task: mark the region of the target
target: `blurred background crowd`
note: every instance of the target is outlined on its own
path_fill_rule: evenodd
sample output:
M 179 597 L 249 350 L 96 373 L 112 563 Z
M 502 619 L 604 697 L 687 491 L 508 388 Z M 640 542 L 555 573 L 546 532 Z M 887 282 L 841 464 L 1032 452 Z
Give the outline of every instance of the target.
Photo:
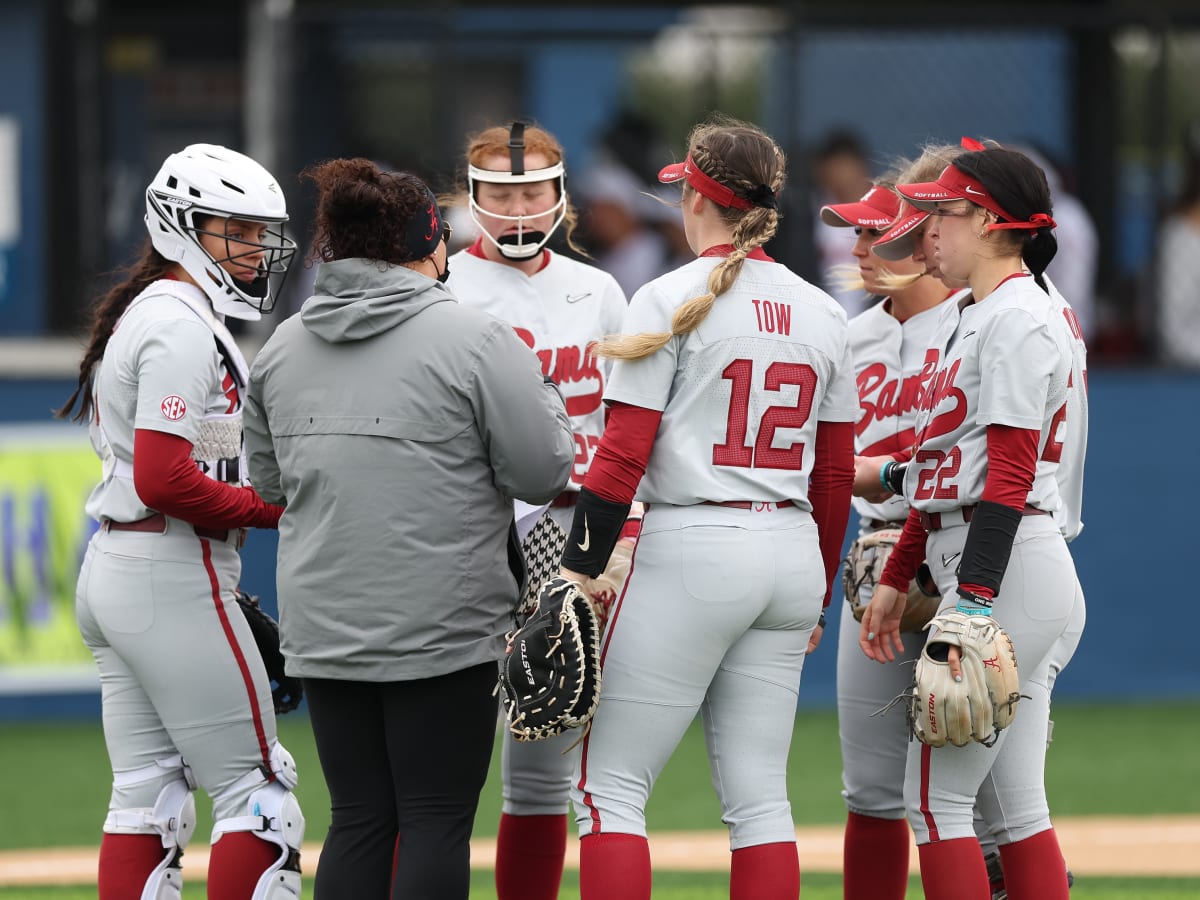
M 570 191 L 582 211 L 583 243 L 599 266 L 613 273 L 628 294 L 687 255 L 675 210 L 656 201 L 653 172 L 680 156 L 687 127 L 712 109 L 754 121 L 778 137 L 791 157 L 784 226 L 769 250 L 795 270 L 830 289 L 853 315 L 866 300 L 828 281 L 829 268 L 848 259 L 852 234 L 814 227 L 821 204 L 856 200 L 889 162 L 928 141 L 987 136 L 1034 152 L 1053 182 L 1060 253 L 1051 274 L 1079 312 L 1094 364 L 1135 362 L 1200 367 L 1200 91 L 1200 5 L 1181 3 L 983 1 L 978 3 L 784 2 L 720 6 L 450 2 L 431 4 L 340 0 L 212 0 L 204 4 L 100 0 L 0 0 L 0 322 L 5 375 L 52 365 L 58 340 L 79 333 L 87 304 L 144 237 L 138 191 L 167 152 L 203 140 L 242 149 L 280 175 L 297 241 L 306 246 L 312 201 L 294 174 L 321 158 L 361 155 L 417 174 L 441 189 L 455 186 L 467 133 L 520 116 L 543 123 L 566 144 Z M 305 296 L 312 274 L 296 264 L 279 312 L 294 311 Z M 470 240 L 469 221 L 454 224 L 461 241 Z

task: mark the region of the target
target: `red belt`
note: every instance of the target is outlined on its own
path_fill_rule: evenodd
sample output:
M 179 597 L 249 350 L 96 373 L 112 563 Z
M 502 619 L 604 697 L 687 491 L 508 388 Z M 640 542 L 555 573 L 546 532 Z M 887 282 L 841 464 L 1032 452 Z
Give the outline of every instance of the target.
M 772 504 L 776 508 L 786 508 L 794 506 L 793 500 L 783 500 L 778 502 L 768 501 L 702 501 L 700 505 L 708 505 L 749 510 L 761 505 Z
M 560 508 L 573 506 L 577 504 L 579 496 L 579 491 L 564 491 L 558 495 L 551 501 L 550 506 L 554 508 Z
M 156 513 L 141 519 L 130 522 L 120 522 L 113 520 L 105 520 L 104 527 L 110 531 L 124 531 L 158 533 L 165 533 L 168 521 L 163 513 Z M 197 536 L 219 541 L 226 541 L 229 535 L 229 529 L 214 529 L 196 525 L 192 527 Z
M 929 513 L 919 510 L 918 513 L 920 521 L 926 531 L 935 531 L 940 530 L 944 527 L 942 521 L 942 514 L 937 512 Z M 963 524 L 971 522 L 976 505 L 963 506 L 957 510 L 961 515 Z M 1045 515 L 1046 511 L 1027 504 L 1020 513 L 1025 516 Z M 948 522 L 946 527 L 957 524 L 957 522 Z

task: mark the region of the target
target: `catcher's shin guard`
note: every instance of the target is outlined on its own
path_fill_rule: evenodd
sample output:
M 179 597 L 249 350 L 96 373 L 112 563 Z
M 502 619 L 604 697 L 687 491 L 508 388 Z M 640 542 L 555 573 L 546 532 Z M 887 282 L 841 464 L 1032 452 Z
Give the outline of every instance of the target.
M 131 772 L 119 773 L 114 777 L 114 786 L 126 787 L 158 779 L 174 772 L 174 777 L 163 784 L 152 808 L 113 810 L 108 813 L 103 830 L 109 834 L 151 834 L 159 837 L 164 851 L 162 859 L 150 874 L 142 890 L 140 900 L 180 900 L 182 893 L 182 874 L 181 863 L 183 852 L 191 837 L 196 823 L 194 796 L 195 783 L 188 768 L 179 755 L 158 760 L 150 765 Z
M 261 840 L 278 846 L 278 857 L 261 875 L 250 900 L 294 900 L 301 896 L 300 850 L 306 822 L 292 790 L 297 785 L 297 774 L 291 754 L 276 741 L 271 753 L 271 767 L 275 780 L 269 781 L 260 769 L 254 769 L 236 783 L 234 789 L 261 782 L 262 786 L 252 792 L 247 802 L 245 815 L 221 820 L 214 824 L 212 838 L 213 845 L 226 833 L 247 832 Z

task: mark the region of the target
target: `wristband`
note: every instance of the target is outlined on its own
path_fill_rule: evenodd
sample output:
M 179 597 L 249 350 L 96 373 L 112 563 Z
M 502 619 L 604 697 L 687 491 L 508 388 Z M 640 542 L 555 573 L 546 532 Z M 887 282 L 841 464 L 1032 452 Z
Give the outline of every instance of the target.
M 889 460 L 881 466 L 879 473 L 879 481 L 882 488 L 886 490 L 891 490 L 888 477 L 890 471 L 897 463 L 893 460 Z
M 881 471 L 881 479 L 885 488 L 897 495 L 903 496 L 903 487 L 908 463 L 902 463 L 891 460 Z
M 826 624 L 826 615 L 823 609 L 819 616 L 817 623 L 817 627 L 825 628 Z
M 966 590 L 961 586 L 956 589 L 959 599 L 956 607 L 957 611 L 969 616 L 981 615 L 990 616 L 992 612 L 993 599 Z

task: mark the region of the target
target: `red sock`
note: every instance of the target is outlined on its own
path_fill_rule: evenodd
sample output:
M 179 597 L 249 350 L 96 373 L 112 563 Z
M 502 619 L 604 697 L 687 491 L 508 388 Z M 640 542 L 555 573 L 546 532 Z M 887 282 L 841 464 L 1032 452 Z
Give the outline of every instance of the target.
M 1005 884 L 1010 900 L 1068 900 L 1069 894 L 1065 863 L 1055 832 L 1052 828 L 1024 840 L 999 847 L 1004 873 Z
M 525 816 L 502 814 L 497 839 L 495 882 L 498 900 L 556 900 L 561 882 L 567 837 L 567 815 L 531 815 Z
M 992 900 L 986 868 L 978 840 L 974 837 L 939 841 L 918 846 L 922 883 L 926 900 Z
M 162 861 L 168 851 L 163 847 L 159 835 L 104 833 L 102 839 L 99 858 L 98 889 L 99 900 L 139 900 L 150 874 Z
M 733 851 L 731 861 L 730 900 L 798 900 L 800 889 L 800 878 L 797 849 L 794 840 L 748 847 Z
M 211 850 L 208 874 L 207 897 L 211 900 L 249 900 L 261 875 L 280 857 L 281 850 L 279 846 L 262 840 L 248 832 L 230 832 L 221 836 Z
M 904 900 L 907 889 L 910 841 L 908 822 L 904 819 L 886 819 L 849 812 L 847 819 L 843 850 L 844 900 Z
M 581 900 L 651 900 L 651 864 L 647 838 L 618 833 L 587 834 L 582 838 L 580 848 L 580 876 Z

